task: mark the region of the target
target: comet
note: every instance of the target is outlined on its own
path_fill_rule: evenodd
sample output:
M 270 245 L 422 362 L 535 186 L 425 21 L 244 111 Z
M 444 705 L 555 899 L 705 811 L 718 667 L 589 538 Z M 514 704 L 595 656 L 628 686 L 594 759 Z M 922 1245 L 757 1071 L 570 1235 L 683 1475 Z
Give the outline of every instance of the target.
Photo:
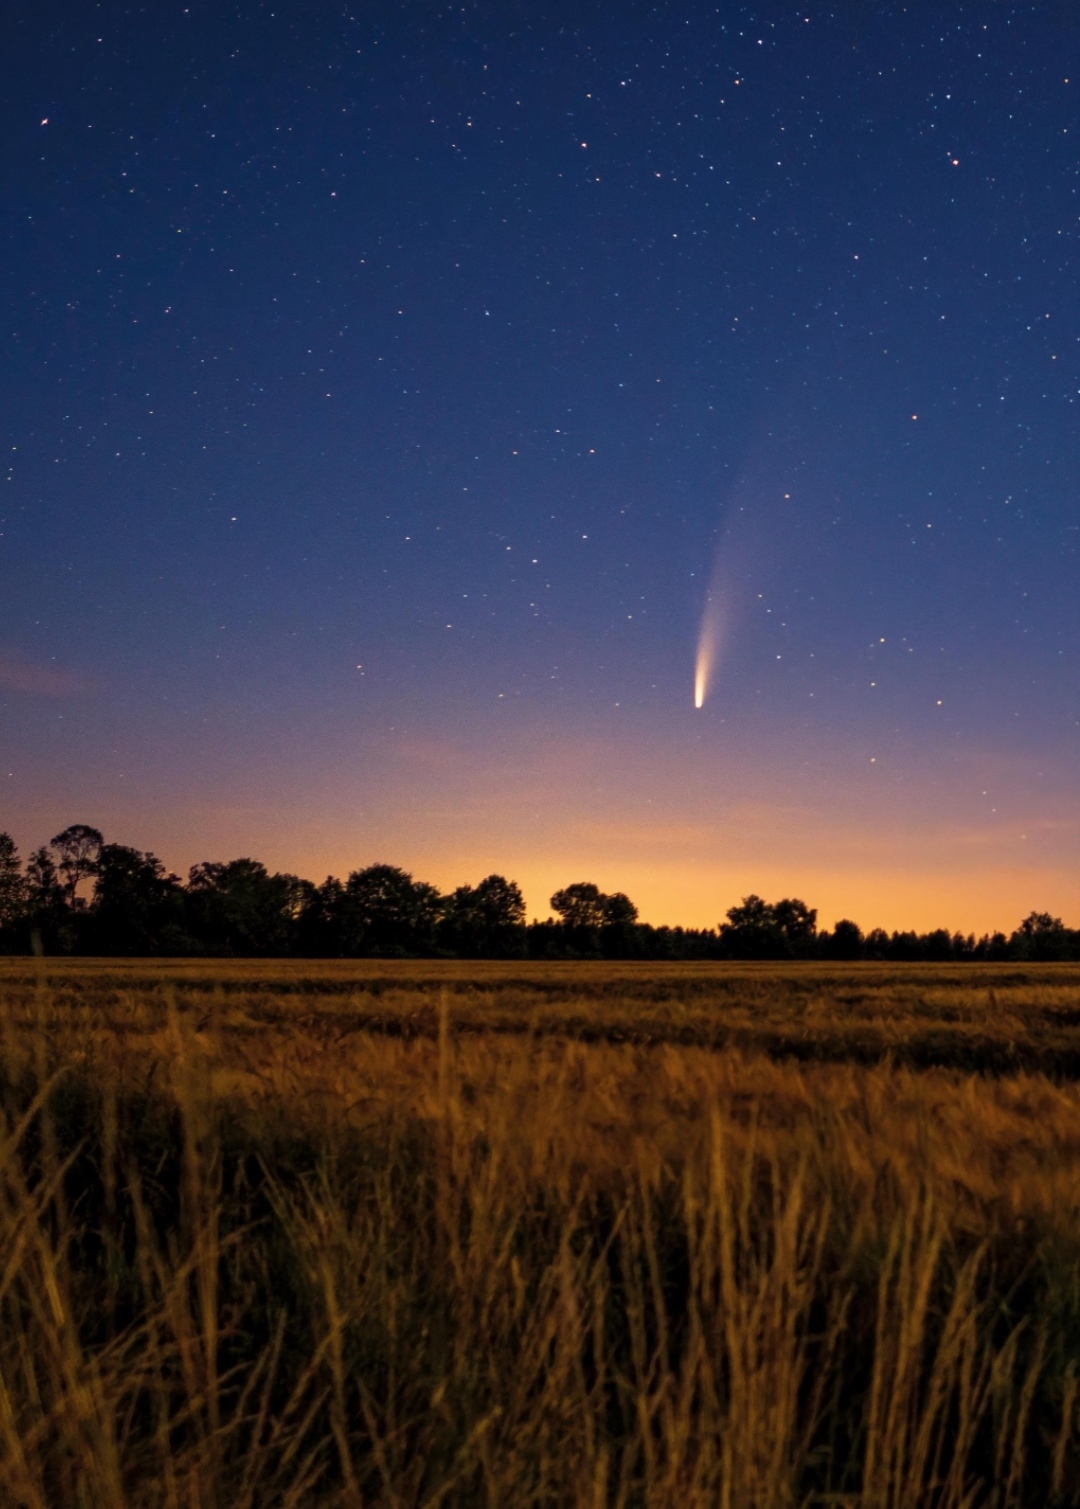
M 779 457 L 765 451 L 763 446 L 735 480 L 727 496 L 721 502 L 719 527 L 701 615 L 694 662 L 693 692 L 695 709 L 701 710 L 716 690 L 722 662 L 728 655 L 744 613 L 751 581 L 761 576 L 764 561 L 775 563 L 778 543 L 791 533 L 790 485 Z
M 726 615 L 724 594 L 715 588 L 708 593 L 702 615 L 695 661 L 694 688 L 694 709 L 702 709 L 711 688 L 722 648 Z

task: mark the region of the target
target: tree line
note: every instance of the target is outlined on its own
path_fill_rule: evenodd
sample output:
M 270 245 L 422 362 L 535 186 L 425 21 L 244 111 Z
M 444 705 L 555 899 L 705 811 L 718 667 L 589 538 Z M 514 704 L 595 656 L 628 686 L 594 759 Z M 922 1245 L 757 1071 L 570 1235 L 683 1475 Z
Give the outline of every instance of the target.
M 572 959 L 793 959 L 925 961 L 1080 960 L 1080 933 L 1049 914 L 1032 912 L 1010 936 L 1000 932 L 978 938 L 941 929 L 923 933 L 863 929 L 846 918 L 819 932 L 816 910 L 795 897 L 769 903 L 754 894 L 744 898 L 714 930 L 652 925 L 639 921 L 636 905 L 623 893 L 606 894 L 590 882 L 571 883 L 550 897 L 553 920 L 527 922 L 524 898 L 517 883 L 495 874 L 445 894 L 394 865 L 374 864 L 318 885 L 248 858 L 194 865 L 183 882 L 152 853 L 105 841 L 101 831 L 86 824 L 73 824 L 22 861 L 10 835 L 0 832 L 0 954 L 227 957 L 426 957 Z

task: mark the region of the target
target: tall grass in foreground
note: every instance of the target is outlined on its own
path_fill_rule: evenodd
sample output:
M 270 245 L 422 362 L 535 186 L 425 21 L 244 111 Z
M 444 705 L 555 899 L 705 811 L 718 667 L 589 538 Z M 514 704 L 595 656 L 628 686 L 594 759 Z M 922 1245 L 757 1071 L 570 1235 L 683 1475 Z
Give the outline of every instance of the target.
M 1080 1358 L 1080 1096 L 1037 1079 L 989 1082 L 953 1075 L 791 1066 L 695 1051 L 453 1037 L 445 1011 L 435 1042 L 352 1038 L 274 1055 L 255 1037 L 247 1060 L 217 1053 L 213 1020 L 172 1012 L 165 1033 L 132 1055 L 85 1019 L 54 1035 L 2 1023 L 0 1179 L 0 1503 L 50 1509 L 68 1505 L 254 1509 L 264 1506 L 650 1506 L 779 1509 L 813 1503 L 885 1509 L 1079 1503 L 1077 1381 Z

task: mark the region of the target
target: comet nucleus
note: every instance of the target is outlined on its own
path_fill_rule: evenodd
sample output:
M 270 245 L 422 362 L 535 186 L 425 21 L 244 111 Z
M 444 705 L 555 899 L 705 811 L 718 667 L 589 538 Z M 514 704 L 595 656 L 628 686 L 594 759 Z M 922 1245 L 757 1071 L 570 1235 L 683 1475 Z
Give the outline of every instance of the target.
M 723 603 L 721 595 L 712 590 L 707 597 L 702 616 L 696 655 L 694 685 L 694 707 L 701 710 L 711 688 L 722 643 L 723 617 Z

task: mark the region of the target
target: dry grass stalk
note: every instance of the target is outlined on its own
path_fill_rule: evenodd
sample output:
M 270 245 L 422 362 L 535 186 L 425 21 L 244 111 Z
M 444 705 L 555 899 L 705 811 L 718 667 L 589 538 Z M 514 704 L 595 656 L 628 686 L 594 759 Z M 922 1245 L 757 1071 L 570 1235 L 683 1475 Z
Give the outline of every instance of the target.
M 468 1004 L 442 986 L 430 1039 L 302 1030 L 307 997 L 277 1027 L 250 1024 L 251 1001 L 148 1000 L 86 989 L 75 1008 L 43 987 L 4 1003 L 0 1144 L 0 1504 L 112 1509 L 264 1509 L 287 1505 L 712 1509 L 790 1509 L 815 1502 L 893 1509 L 1077 1503 L 1078 1302 L 1070 1276 L 1080 1255 L 1080 1095 L 1036 1077 L 992 1081 L 939 1071 L 780 1064 L 745 1054 L 459 1032 Z

